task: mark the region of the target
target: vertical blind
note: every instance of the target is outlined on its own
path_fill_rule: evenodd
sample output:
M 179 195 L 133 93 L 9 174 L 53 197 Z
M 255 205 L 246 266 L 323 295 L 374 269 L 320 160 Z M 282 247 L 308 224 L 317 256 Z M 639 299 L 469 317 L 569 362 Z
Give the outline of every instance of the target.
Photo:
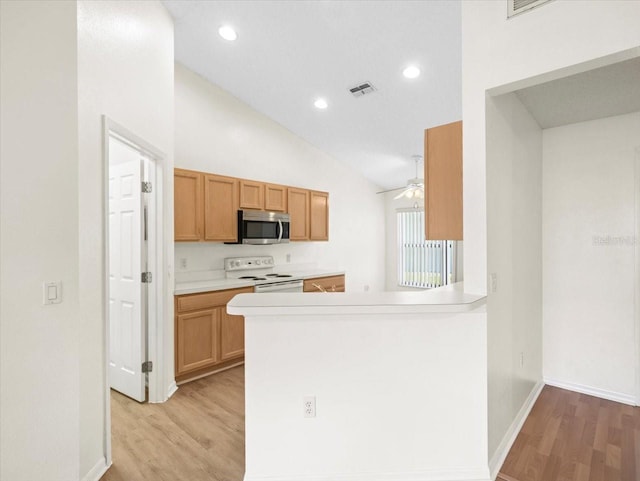
M 423 210 L 397 211 L 398 255 L 398 284 L 402 286 L 424 288 L 439 287 L 453 282 L 454 250 L 454 241 L 442 240 L 443 241 L 425 240 L 425 216 Z

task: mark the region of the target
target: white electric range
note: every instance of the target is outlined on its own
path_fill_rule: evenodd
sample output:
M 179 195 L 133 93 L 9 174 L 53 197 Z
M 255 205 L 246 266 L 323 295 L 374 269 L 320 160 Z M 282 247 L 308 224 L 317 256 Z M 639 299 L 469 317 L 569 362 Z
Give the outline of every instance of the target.
M 303 292 L 303 279 L 294 275 L 280 272 L 275 272 L 274 260 L 272 256 L 255 256 L 253 257 L 239 257 L 225 258 L 224 262 L 224 266 L 226 278 L 235 279 L 240 279 L 254 282 L 254 292 L 258 293 L 273 292 Z

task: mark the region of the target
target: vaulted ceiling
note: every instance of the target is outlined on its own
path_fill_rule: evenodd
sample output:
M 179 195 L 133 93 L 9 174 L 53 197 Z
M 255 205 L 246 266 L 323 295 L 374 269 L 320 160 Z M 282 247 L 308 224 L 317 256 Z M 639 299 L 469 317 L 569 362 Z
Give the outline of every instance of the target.
M 218 1 L 164 0 L 165 5 L 175 19 L 175 52 L 176 60 L 213 82 L 325 152 L 346 163 L 382 188 L 399 187 L 414 175 L 414 162 L 410 156 L 423 153 L 423 133 L 426 128 L 461 119 L 461 6 L 459 0 L 397 1 Z M 373 93 L 355 98 L 348 89 L 367 81 L 377 89 Z M 232 25 L 238 34 L 237 40 L 229 43 L 217 34 L 221 25 Z M 418 78 L 408 79 L 402 75 L 403 69 L 412 63 L 422 71 Z M 329 106 L 322 111 L 314 107 L 314 99 L 325 98 Z

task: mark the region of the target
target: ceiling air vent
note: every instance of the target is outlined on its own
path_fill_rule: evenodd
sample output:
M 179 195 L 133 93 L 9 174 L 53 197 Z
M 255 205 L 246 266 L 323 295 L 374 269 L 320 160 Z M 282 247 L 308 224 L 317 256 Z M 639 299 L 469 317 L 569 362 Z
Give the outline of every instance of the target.
M 372 93 L 376 90 L 371 83 L 367 82 L 363 82 L 349 89 L 349 90 L 353 95 L 355 97 L 360 97 Z
M 508 8 L 508 18 L 519 14 L 541 5 L 550 1 L 551 0 L 507 0 Z

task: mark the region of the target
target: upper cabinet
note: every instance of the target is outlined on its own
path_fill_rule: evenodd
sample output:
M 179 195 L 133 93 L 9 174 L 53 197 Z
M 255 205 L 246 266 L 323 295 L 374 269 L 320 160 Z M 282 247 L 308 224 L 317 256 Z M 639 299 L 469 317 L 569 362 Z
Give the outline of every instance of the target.
M 329 229 L 328 220 L 329 209 L 328 198 L 328 193 L 315 191 L 310 191 L 310 240 L 327 241 Z
M 307 190 L 289 187 L 288 190 L 288 209 L 290 216 L 290 241 L 310 240 L 309 231 L 309 206 L 310 192 Z
M 237 240 L 238 181 L 236 178 L 220 176 L 211 174 L 204 174 L 204 201 L 205 231 L 204 240 L 211 241 L 216 241 L 233 242 Z
M 288 212 L 287 201 L 287 189 L 285 186 L 272 184 L 265 184 L 265 211 Z
M 203 173 L 179 169 L 175 169 L 174 174 L 174 209 L 175 213 L 174 228 L 174 237 L 176 241 L 197 241 L 201 239 L 203 235 L 203 226 L 204 222 L 203 209 Z
M 290 240 L 295 241 L 327 241 L 329 237 L 329 193 L 311 190 L 181 169 L 176 168 L 174 172 L 174 209 L 175 241 L 204 241 L 237 242 L 237 213 L 239 209 L 263 210 L 277 212 L 287 212 L 290 216 Z
M 240 198 L 239 205 L 241 209 L 246 209 L 263 210 L 265 206 L 265 184 L 263 183 L 249 180 L 239 179 Z
M 463 240 L 462 172 L 462 121 L 459 121 L 425 130 L 424 164 L 425 190 L 425 224 L 427 240 Z

